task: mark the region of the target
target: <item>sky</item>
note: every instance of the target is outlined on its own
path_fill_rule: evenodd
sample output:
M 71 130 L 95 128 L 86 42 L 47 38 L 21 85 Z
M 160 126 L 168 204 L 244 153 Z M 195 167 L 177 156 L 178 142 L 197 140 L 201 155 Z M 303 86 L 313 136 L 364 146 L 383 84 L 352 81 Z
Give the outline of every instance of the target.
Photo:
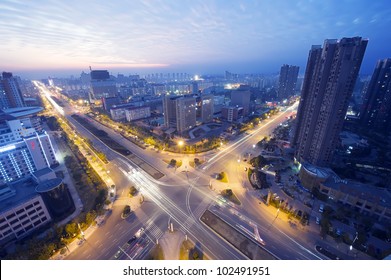
M 83 71 L 88 72 L 90 66 L 94 69 L 108 69 L 112 74 L 121 73 L 126 74 L 163 72 L 186 72 L 190 74 L 223 74 L 225 70 L 235 73 L 277 73 L 282 64 L 300 65 L 300 72 L 304 73 L 310 45 L 322 45 L 325 39 L 359 36 L 370 39 L 361 69 L 361 74 L 371 74 L 378 59 L 391 57 L 391 6 L 389 0 L 284 0 L 256 0 L 252 1 L 210 0 L 155 0 L 151 1 L 125 0 L 60 0 L 0 0 L 0 71 L 10 71 L 17 75 L 35 78 L 40 75 L 51 76 L 79 75 Z

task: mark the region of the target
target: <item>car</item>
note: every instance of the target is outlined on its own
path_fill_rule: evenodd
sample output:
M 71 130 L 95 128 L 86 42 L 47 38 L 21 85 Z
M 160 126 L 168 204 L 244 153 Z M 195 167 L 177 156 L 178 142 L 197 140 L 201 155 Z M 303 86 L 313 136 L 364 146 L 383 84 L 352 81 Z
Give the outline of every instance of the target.
M 141 236 L 145 229 L 143 227 L 141 228 L 136 232 L 135 236 L 138 238 Z
M 302 212 L 303 211 L 299 210 L 298 209 L 297 216 L 301 218 L 302 216 Z
M 320 222 L 320 218 L 318 217 L 316 217 L 316 224 L 318 224 L 319 226 Z
M 134 242 L 137 238 L 138 237 L 134 236 L 128 240 L 127 243 L 127 244 L 131 245 L 129 244 L 133 244 L 131 243 Z
M 120 250 L 118 250 L 114 256 L 115 259 L 117 259 L 122 255 L 122 251 Z
M 324 209 L 324 205 L 322 203 L 319 207 L 319 212 L 322 213 L 323 213 Z

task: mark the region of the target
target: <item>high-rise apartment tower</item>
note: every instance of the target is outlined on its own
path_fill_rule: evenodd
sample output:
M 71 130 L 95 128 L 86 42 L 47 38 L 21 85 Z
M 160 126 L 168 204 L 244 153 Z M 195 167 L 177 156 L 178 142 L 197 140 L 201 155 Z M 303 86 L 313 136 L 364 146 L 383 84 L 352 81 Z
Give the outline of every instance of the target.
M 301 162 L 307 162 L 317 166 L 328 166 L 331 161 L 334 150 L 337 144 L 344 120 L 348 105 L 349 100 L 352 94 L 368 41 L 359 37 L 352 38 L 343 38 L 340 40 L 333 39 L 325 40 L 323 47 L 319 46 L 312 46 L 308 58 L 298 111 L 297 116 L 296 130 L 292 142 L 295 148 L 295 158 Z

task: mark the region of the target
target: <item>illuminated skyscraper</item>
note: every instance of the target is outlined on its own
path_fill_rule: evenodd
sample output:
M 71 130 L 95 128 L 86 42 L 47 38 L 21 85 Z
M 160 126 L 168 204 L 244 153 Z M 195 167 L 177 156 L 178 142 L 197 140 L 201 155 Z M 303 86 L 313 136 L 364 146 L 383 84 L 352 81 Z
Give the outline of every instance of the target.
M 362 124 L 368 127 L 387 132 L 391 130 L 391 58 L 379 60 L 376 66 L 371 79 L 366 90 L 363 104 L 360 115 L 360 120 Z
M 352 38 L 343 38 L 340 40 L 325 40 L 323 48 L 320 46 L 313 46 L 309 53 L 298 112 L 296 121 L 297 121 L 294 137 L 292 142 L 295 147 L 295 158 L 301 162 L 308 162 L 314 165 L 321 166 L 327 166 L 330 162 L 341 131 L 348 105 L 358 74 L 368 41 L 359 37 Z

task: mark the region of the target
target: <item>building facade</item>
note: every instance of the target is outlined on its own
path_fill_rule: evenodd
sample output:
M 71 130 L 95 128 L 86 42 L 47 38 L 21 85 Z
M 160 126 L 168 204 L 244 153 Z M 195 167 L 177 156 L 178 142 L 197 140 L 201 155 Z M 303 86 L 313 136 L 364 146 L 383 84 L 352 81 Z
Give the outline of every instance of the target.
M 53 166 L 57 164 L 57 162 L 49 136 L 46 132 L 38 133 L 35 132 L 33 135 L 11 142 L 6 145 L 0 146 L 0 185 L 6 183 L 21 179 L 28 175 L 33 173 L 38 170 Z
M 243 109 L 242 107 L 238 107 L 226 106 L 227 107 L 223 107 L 221 113 L 223 119 L 229 122 L 235 122 L 239 120 L 239 119 L 243 117 Z
M 279 83 L 277 95 L 278 100 L 282 100 L 287 99 L 295 94 L 296 90 L 296 85 L 299 71 L 299 67 L 291 65 L 283 64 L 280 70 Z
M 391 58 L 380 60 L 377 63 L 371 79 L 366 89 L 362 108 L 360 114 L 360 120 L 363 125 L 370 128 L 373 128 L 380 131 L 387 132 L 391 130 Z
M 186 131 L 190 129 L 195 127 L 196 123 L 196 98 L 192 96 L 183 96 L 183 97 L 176 99 L 176 127 L 177 131 L 181 134 Z
M 106 70 L 92 70 L 90 74 L 91 78 L 90 83 L 90 101 L 92 102 L 99 101 L 104 97 L 113 97 L 117 96 L 117 90 L 115 82 L 110 76 L 108 71 Z
M 174 96 L 166 95 L 163 99 L 163 103 L 164 121 L 164 126 L 167 128 L 172 128 L 176 127 L 176 99 L 180 98 L 182 96 Z
M 243 114 L 245 117 L 249 115 L 250 111 L 250 104 L 251 92 L 248 90 L 243 90 L 239 88 L 238 90 L 235 90 L 231 92 L 231 106 L 235 106 L 242 107 L 243 109 Z
M 151 111 L 149 106 L 142 106 L 138 107 L 135 107 L 126 109 L 125 112 L 126 119 L 128 122 L 136 120 L 141 119 L 147 118 L 151 116 Z
M 50 215 L 42 198 L 39 194 L 32 194 L 31 196 L 21 200 L 22 201 L 12 201 L 9 207 L 5 207 L 0 213 L 0 245 L 15 239 L 20 239 L 26 236 L 38 228 L 52 220 Z M 16 196 L 15 192 L 20 191 L 8 188 L 7 188 L 0 191 L 0 202 L 3 203 L 11 197 L 8 196 Z
M 203 94 L 201 97 L 201 119 L 203 123 L 207 123 L 212 121 L 213 120 L 214 108 L 214 96 L 211 94 Z
M 12 73 L 7 72 L 3 72 L 0 81 L 0 109 L 20 107 L 24 107 L 26 106 L 24 100 L 21 89 L 20 88 L 17 80 L 16 77 L 13 77 Z
M 292 143 L 295 148 L 295 158 L 301 162 L 308 162 L 317 166 L 328 166 L 332 159 L 333 153 L 338 141 L 348 106 L 358 74 L 368 41 L 359 37 L 352 38 L 343 38 L 340 40 L 325 40 L 323 48 L 320 46 L 313 46 L 309 53 L 296 121 L 296 127 Z

